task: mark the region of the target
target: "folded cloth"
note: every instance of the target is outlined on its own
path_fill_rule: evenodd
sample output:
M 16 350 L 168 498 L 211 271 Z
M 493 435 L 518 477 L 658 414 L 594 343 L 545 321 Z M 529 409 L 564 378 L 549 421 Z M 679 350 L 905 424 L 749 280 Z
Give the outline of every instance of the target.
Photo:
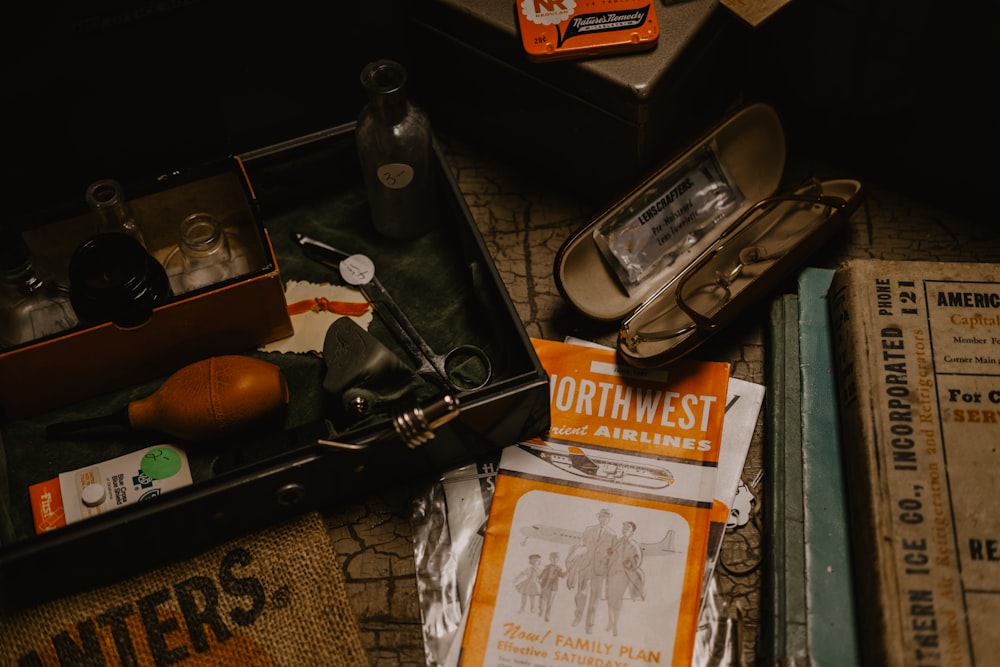
M 0 614 L 0 664 L 39 665 L 164 665 L 168 664 L 270 666 L 329 665 L 359 666 L 370 664 L 345 589 L 344 576 L 320 515 L 316 512 L 214 548 L 198 556 L 125 581 L 14 612 Z

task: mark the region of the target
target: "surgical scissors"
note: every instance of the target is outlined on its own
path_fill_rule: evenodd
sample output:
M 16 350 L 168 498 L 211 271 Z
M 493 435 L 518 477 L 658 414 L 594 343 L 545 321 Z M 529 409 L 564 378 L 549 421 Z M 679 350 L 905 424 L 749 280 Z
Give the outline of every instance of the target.
M 373 261 L 365 255 L 348 253 L 297 232 L 292 235 L 310 258 L 338 271 L 345 282 L 359 288 L 362 293 L 393 335 L 419 365 L 415 373 L 434 381 L 443 390 L 459 393 L 478 389 L 486 385 L 492 377 L 492 366 L 488 357 L 482 349 L 474 345 L 464 344 L 456 346 L 443 355 L 435 352 L 417 330 L 377 278 Z

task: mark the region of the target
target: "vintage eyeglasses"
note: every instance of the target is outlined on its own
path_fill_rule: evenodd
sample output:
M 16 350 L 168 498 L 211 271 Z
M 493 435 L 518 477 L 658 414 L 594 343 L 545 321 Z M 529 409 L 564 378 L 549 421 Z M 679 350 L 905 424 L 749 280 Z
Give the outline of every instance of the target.
M 846 207 L 848 202 L 841 197 L 825 194 L 819 181 L 813 181 L 793 194 L 764 198 L 751 206 L 725 229 L 713 245 L 681 272 L 661 287 L 622 324 L 620 337 L 627 347 L 634 350 L 642 343 L 669 340 L 695 331 L 712 332 L 724 323 L 716 319 L 724 306 L 745 290 L 769 268 L 795 248 L 805 226 L 813 224 L 818 214 L 826 217 Z

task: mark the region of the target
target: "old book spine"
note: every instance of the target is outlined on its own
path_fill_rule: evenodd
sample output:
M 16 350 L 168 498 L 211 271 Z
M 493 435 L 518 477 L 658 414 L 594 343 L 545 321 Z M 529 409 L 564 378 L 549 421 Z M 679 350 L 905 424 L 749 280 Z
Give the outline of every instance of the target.
M 768 344 L 770 380 L 767 409 L 768 423 L 766 457 L 765 536 L 768 547 L 766 565 L 763 577 L 762 652 L 766 664 L 783 665 L 808 661 L 807 623 L 802 475 L 801 389 L 799 379 L 799 335 L 797 294 L 784 294 L 772 301 Z
M 993 556 L 1000 525 L 992 505 L 1000 475 L 998 440 L 1000 384 L 1000 266 L 983 264 L 854 260 L 838 269 L 828 292 L 843 441 L 858 607 L 860 644 L 865 664 L 896 666 L 964 665 L 985 664 L 1000 654 L 1000 635 L 994 630 L 1000 606 L 1000 558 Z
M 805 556 L 804 576 L 809 655 L 811 667 L 856 667 L 861 664 L 858 654 L 853 576 L 849 553 L 848 516 L 839 423 L 836 405 L 827 294 L 834 271 L 807 266 L 799 275 L 798 286 L 799 362 L 801 393 L 802 496 Z

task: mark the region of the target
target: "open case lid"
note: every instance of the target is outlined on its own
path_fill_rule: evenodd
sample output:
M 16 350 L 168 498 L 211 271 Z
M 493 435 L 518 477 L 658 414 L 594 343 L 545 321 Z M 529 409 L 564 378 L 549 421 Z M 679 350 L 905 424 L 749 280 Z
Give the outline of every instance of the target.
M 603 321 L 622 321 L 617 348 L 624 359 L 637 366 L 664 365 L 688 353 L 775 286 L 833 235 L 859 203 L 863 184 L 853 179 L 813 181 L 787 194 L 777 194 L 782 181 L 786 152 L 784 131 L 775 110 L 766 104 L 752 104 L 739 109 L 568 238 L 557 253 L 554 269 L 556 286 L 567 301 L 586 316 Z

